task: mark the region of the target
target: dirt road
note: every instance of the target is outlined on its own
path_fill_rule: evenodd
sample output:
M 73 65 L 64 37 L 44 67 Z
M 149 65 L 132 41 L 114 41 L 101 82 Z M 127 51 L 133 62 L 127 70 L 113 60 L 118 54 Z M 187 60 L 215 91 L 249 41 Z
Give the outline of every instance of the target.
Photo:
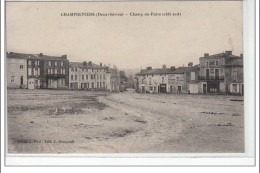
M 12 153 L 118 153 L 157 153 L 208 152 L 244 152 L 244 125 L 243 102 L 239 101 L 231 101 L 232 99 L 239 100 L 244 98 L 235 96 L 172 95 L 164 94 L 140 94 L 128 92 L 112 94 L 100 92 L 72 91 L 57 91 L 43 90 L 35 91 L 9 90 L 8 95 L 8 142 L 9 146 L 8 151 Z

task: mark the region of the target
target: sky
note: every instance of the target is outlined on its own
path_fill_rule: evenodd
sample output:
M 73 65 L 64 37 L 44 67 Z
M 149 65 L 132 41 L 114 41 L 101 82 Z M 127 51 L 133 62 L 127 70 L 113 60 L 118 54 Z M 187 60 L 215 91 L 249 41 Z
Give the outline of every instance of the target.
M 75 62 L 91 61 L 98 64 L 101 62 L 104 64 L 116 65 L 119 69 L 136 69 L 145 68 L 148 66 L 155 68 L 161 67 L 165 63 L 167 67 L 174 66 L 187 66 L 188 62 L 199 63 L 199 58 L 206 53 L 213 54 L 222 52 L 226 50 L 232 50 L 234 55 L 239 55 L 243 52 L 242 29 L 242 1 L 236 1 L 222 2 L 209 1 L 189 2 L 191 1 L 177 2 L 172 2 L 167 1 L 163 2 L 53 2 L 6 2 L 6 48 L 8 52 L 31 53 L 41 53 L 56 56 L 67 55 L 70 61 Z M 158 16 L 148 17 L 126 16 L 122 17 L 70 16 L 65 17 L 60 14 L 69 12 L 120 13 L 128 14 L 132 12 L 136 13 L 165 12 L 180 12 L 182 16 Z

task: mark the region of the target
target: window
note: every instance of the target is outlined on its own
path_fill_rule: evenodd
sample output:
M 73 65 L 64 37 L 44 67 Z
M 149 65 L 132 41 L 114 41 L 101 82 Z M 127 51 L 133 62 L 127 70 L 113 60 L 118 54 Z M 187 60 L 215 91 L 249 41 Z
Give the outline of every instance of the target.
M 162 83 L 164 83 L 164 77 L 162 77 Z
M 191 72 L 191 80 L 195 80 L 195 72 Z
M 55 61 L 55 66 L 57 66 L 57 61 Z
M 71 80 L 73 80 L 73 75 L 71 75 Z
M 104 74 L 103 77 L 104 81 L 106 78 Z
M 63 74 L 66 74 L 65 69 L 64 67 L 63 70 Z
M 23 85 L 23 76 L 21 76 L 20 79 L 20 85 Z
M 105 87 L 105 82 L 103 82 L 103 87 Z
M 209 66 L 209 62 L 207 60 L 205 63 L 206 68 L 207 67 Z
M 28 63 L 28 65 L 31 65 L 31 60 L 29 60 Z
M 232 74 L 232 80 L 237 80 L 238 79 L 237 76 L 237 72 L 235 71 L 236 72 L 232 72 L 231 76 Z
M 38 69 L 36 67 L 34 70 L 34 75 L 37 76 L 38 74 Z
M 82 80 L 84 80 L 84 75 L 82 75 Z
M 97 88 L 99 88 L 99 82 L 97 82 Z
M 32 75 L 32 68 L 28 68 L 28 75 Z
M 152 91 L 153 91 L 153 87 L 151 86 L 149 86 L 149 90 Z
M 20 65 L 20 69 L 23 69 L 23 65 Z
M 39 66 L 39 61 L 37 61 L 37 65 Z
M 218 61 L 217 62 L 216 60 L 215 65 L 218 66 Z
M 77 75 L 75 75 L 75 80 L 77 80 Z
M 94 82 L 92 82 L 92 88 L 94 88 Z
M 51 74 L 51 69 L 48 69 L 48 74 Z
M 86 80 L 88 80 L 88 75 L 86 75 Z
M 77 68 L 75 68 L 75 71 L 77 71 Z
M 63 66 L 63 62 L 61 62 L 61 66 Z
M 100 79 L 102 79 L 102 75 L 100 75 Z
M 94 72 L 94 69 L 92 69 L 92 72 Z
M 61 80 L 61 85 L 65 85 L 65 79 L 63 77 Z
M 236 92 L 234 93 L 238 92 L 237 88 L 237 84 L 232 84 L 232 91 L 230 92 Z
M 54 72 L 54 74 L 57 74 L 57 69 L 55 69 Z
M 13 83 L 15 80 L 15 76 L 11 76 L 11 82 Z
M 179 77 L 176 77 L 176 81 L 179 81 Z
M 151 85 L 151 78 L 149 78 L 149 85 Z
M 51 66 L 51 61 L 48 61 L 48 65 Z
M 71 68 L 71 71 L 74 71 L 74 68 Z

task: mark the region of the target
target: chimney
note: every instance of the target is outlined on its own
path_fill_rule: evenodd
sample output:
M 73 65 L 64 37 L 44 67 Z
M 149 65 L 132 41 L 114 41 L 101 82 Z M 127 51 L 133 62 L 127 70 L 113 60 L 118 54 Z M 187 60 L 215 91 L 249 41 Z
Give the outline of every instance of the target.
M 232 55 L 232 51 L 226 51 L 224 52 L 228 55 Z
M 100 63 L 101 68 L 102 67 L 102 63 Z
M 204 53 L 204 57 L 208 57 L 209 55 L 209 53 Z
M 67 55 L 62 55 L 62 58 L 67 59 Z
M 243 53 L 242 54 L 241 52 L 240 57 L 243 58 Z
M 165 64 L 161 67 L 164 69 L 166 69 L 166 65 Z
M 42 57 L 43 55 L 43 53 L 40 53 L 39 56 Z
M 92 61 L 89 61 L 88 65 L 91 66 L 92 65 Z
M 193 66 L 193 62 L 189 62 L 188 65 L 188 67 L 192 67 Z
M 83 63 L 84 66 L 87 66 L 87 62 L 85 60 Z
M 175 66 L 171 66 L 170 69 L 171 71 L 175 71 Z
M 146 70 L 149 71 L 147 70 L 152 70 L 152 67 L 147 67 Z

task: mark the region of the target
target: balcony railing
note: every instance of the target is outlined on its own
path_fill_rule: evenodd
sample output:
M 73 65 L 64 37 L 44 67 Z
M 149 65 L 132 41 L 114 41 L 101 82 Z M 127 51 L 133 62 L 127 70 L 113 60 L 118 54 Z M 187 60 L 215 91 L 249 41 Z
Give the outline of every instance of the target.
M 198 76 L 198 79 L 201 80 L 206 80 L 219 81 L 224 81 L 224 76 Z

